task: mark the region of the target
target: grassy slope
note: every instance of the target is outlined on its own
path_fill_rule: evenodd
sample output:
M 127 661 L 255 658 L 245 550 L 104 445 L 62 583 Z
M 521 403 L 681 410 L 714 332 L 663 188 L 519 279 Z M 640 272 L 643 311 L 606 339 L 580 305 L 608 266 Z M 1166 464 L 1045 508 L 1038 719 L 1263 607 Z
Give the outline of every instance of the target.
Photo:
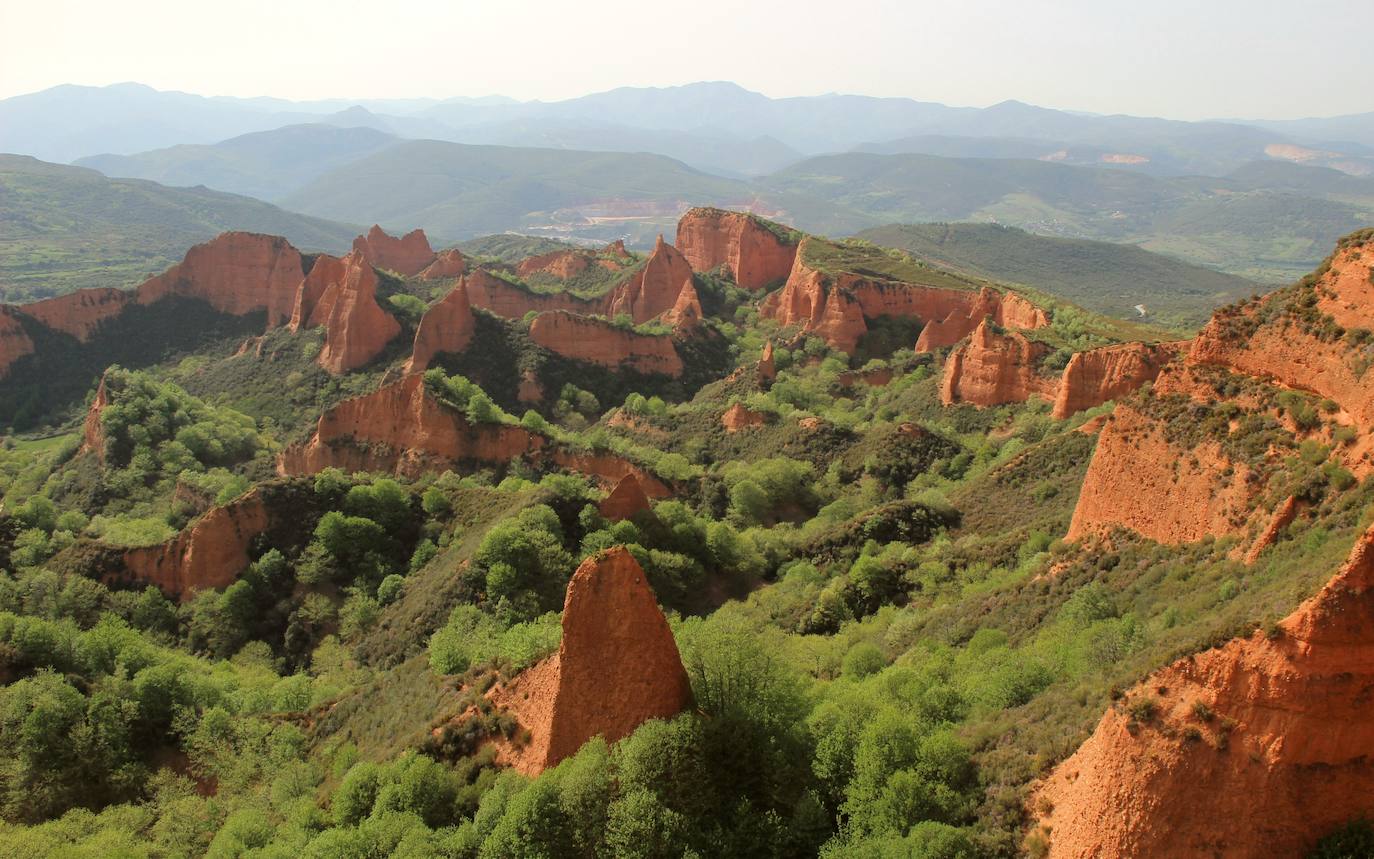
M 899 248 L 941 265 L 981 277 L 1023 284 L 1078 304 L 1090 310 L 1125 319 L 1136 319 L 1135 304 L 1146 304 L 1153 319 L 1165 325 L 1194 328 L 1205 322 L 1215 306 L 1244 297 L 1259 288 L 1249 280 L 1189 264 L 1129 245 L 1079 239 L 1051 238 L 993 224 L 944 224 L 892 225 L 864 231 L 859 237 L 884 246 Z
M 227 230 L 237 229 L 282 235 L 304 250 L 343 250 L 358 231 L 352 226 L 296 214 L 249 198 L 197 188 L 171 188 L 140 180 L 111 180 L 92 170 L 49 164 L 24 156 L 0 156 L 0 300 L 17 301 L 46 297 L 86 287 L 132 285 L 180 260 L 187 248 Z

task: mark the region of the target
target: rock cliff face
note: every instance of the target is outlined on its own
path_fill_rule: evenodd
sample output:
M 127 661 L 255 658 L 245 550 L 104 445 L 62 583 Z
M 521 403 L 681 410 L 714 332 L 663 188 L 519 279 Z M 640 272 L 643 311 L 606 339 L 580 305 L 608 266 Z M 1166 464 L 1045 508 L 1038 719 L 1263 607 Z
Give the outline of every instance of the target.
M 639 514 L 650 512 L 651 502 L 634 474 L 628 474 L 617 482 L 611 492 L 598 504 L 598 510 L 602 517 L 614 522 L 632 519 Z
M 985 319 L 946 361 L 941 388 L 941 401 L 946 405 L 963 402 L 986 406 L 1026 401 L 1031 395 L 1052 396 L 1057 381 L 1040 376 L 1036 368 L 1040 358 L 1049 351 L 1047 346 L 1029 340 L 1017 331 L 996 332 Z
M 1318 837 L 1352 819 L 1374 813 L 1374 719 L 1368 718 L 1368 698 L 1374 686 L 1374 531 L 1360 537 L 1346 564 L 1321 591 L 1280 623 L 1277 635 L 1256 634 L 1177 662 L 1147 679 L 1104 715 L 1092 737 L 1054 771 L 1041 790 L 1052 859 L 1112 859 L 1149 856 L 1212 856 L 1233 859 L 1305 855 Z M 1133 723 L 1128 713 L 1132 703 L 1153 700 L 1157 715 L 1143 723 Z M 1199 718 L 1199 703 L 1215 716 Z
M 169 542 L 157 546 L 128 549 L 123 556 L 125 574 L 108 577 L 120 580 L 128 579 L 154 585 L 168 593 L 187 599 L 197 590 L 227 588 L 252 562 L 248 552 L 253 539 L 269 527 L 268 509 L 256 489 L 229 504 L 211 509 Z
M 691 703 L 691 687 L 671 632 L 642 569 L 627 550 L 619 546 L 589 558 L 580 565 L 569 583 L 562 618 L 562 639 L 558 653 L 525 672 L 509 687 L 492 696 L 514 714 L 531 738 L 521 749 L 503 749 L 499 759 L 531 777 L 575 754 L 587 740 L 599 735 L 612 743 L 625 737 L 647 720 L 675 716 Z
M 543 447 L 546 440 L 521 428 L 499 424 L 469 424 L 458 412 L 445 407 L 427 393 L 421 375 L 412 375 L 372 393 L 345 401 L 320 416 L 315 433 L 308 442 L 287 447 L 278 459 L 278 471 L 285 475 L 313 474 L 331 466 L 350 471 L 370 471 L 415 476 L 427 470 L 440 471 L 465 464 L 505 463 Z
M 958 292 L 940 297 L 944 300 L 937 308 L 928 312 L 937 314 L 948 306 L 948 312 L 943 316 L 921 317 L 929 320 L 922 330 L 915 347 L 919 353 L 955 345 L 974 331 L 988 317 L 1002 327 L 1028 330 L 1045 327 L 1050 324 L 1045 312 L 1027 299 L 1012 293 L 1002 293 L 986 287 L 976 292 Z
M 774 357 L 774 349 L 773 344 L 770 340 L 764 347 L 757 368 L 757 374 L 760 381 L 771 381 L 775 379 L 777 374 Z
M 316 259 L 310 271 L 297 288 L 288 325 L 292 332 L 323 325 L 329 313 L 329 306 L 321 306 L 323 300 L 332 288 L 343 281 L 347 273 L 347 265 L 339 258 L 326 254 L 321 254 Z
M 5 378 L 14 362 L 34 352 L 34 344 L 24 328 L 17 311 L 9 306 L 0 306 L 0 379 Z
M 1162 398 L 1184 399 L 1202 410 L 1219 397 L 1211 377 L 1248 377 L 1242 393 L 1229 399 L 1246 412 L 1278 418 L 1268 401 L 1287 388 L 1331 398 L 1336 404 L 1335 420 L 1358 431 L 1354 444 L 1332 446 L 1332 457 L 1359 478 L 1374 471 L 1368 434 L 1374 418 L 1374 400 L 1359 372 L 1371 346 L 1329 332 L 1322 315 L 1346 330 L 1374 326 L 1374 310 L 1360 302 L 1369 296 L 1369 239 L 1341 247 L 1321 274 L 1251 303 L 1219 310 L 1181 358 L 1160 367 L 1148 406 Z M 1215 440 L 1196 447 L 1168 441 L 1165 421 L 1148 416 L 1149 409 L 1123 404 L 1103 427 L 1068 533 L 1071 539 L 1122 525 L 1160 542 L 1175 543 L 1245 531 L 1254 535 L 1272 521 L 1254 504 L 1266 482 L 1244 465 L 1228 458 Z M 1244 555 L 1252 560 L 1266 541 L 1263 536 Z M 1268 462 L 1287 454 L 1270 449 Z
M 324 413 L 318 420 L 315 432 L 308 441 L 288 446 L 277 459 L 277 472 L 286 476 L 311 475 L 331 466 L 350 471 L 369 471 L 413 477 L 428 471 L 469 470 L 490 465 L 504 466 L 521 457 L 593 477 L 610 487 L 632 474 L 649 498 L 669 497 L 670 488 L 642 468 L 615 454 L 573 451 L 551 444 L 545 437 L 516 426 L 501 424 L 470 424 L 461 413 L 443 405 L 427 392 L 421 375 L 413 374 L 370 393 L 345 401 Z
M 530 339 L 544 348 L 575 360 L 584 361 L 613 369 L 629 368 L 642 373 L 678 377 L 683 371 L 683 364 L 669 336 L 644 335 L 622 329 L 606 322 L 561 311 L 548 311 L 536 317 L 530 327 Z
M 423 231 L 417 229 L 400 238 L 393 237 L 384 232 L 378 225 L 374 225 L 365 236 L 358 236 L 353 243 L 353 250 L 361 254 L 372 266 L 392 271 L 408 277 L 418 275 L 435 260 L 435 255 Z
M 1031 329 L 1049 325 L 1044 311 L 1022 297 L 988 288 L 977 291 L 880 280 L 844 272 L 830 274 L 815 269 L 806 263 L 808 243 L 814 239 L 803 239 L 784 288 L 769 295 L 761 305 L 761 313 L 785 326 L 798 324 L 804 330 L 822 337 L 834 348 L 850 353 L 867 330 L 865 319 L 886 316 L 918 318 L 926 323 L 916 350 L 927 351 L 955 344 L 973 332 L 986 316 L 1003 327 Z
M 28 304 L 22 306 L 21 312 L 39 321 L 52 330 L 68 334 L 83 342 L 88 341 L 107 319 L 119 315 L 132 296 L 128 291 L 111 288 L 94 288 L 81 290 L 65 295 Z
M 647 322 L 671 310 L 677 302 L 681 291 L 692 284 L 692 270 L 683 255 L 665 241 L 660 234 L 653 251 L 643 266 L 626 282 L 608 294 L 605 315 L 612 317 L 624 313 L 630 315 L 636 324 Z
M 785 240 L 749 214 L 705 208 L 694 208 L 683 215 L 678 224 L 675 244 L 694 271 L 705 272 L 722 267 L 730 273 L 738 285 L 747 289 L 758 290 L 787 278 L 792 268 L 798 244 Z
M 136 301 L 147 306 L 171 295 L 202 299 L 224 314 L 241 315 L 260 310 L 266 311 L 268 328 L 285 323 L 291 318 L 298 289 L 305 275 L 300 253 L 283 238 L 242 232 L 227 232 L 210 241 L 191 248 L 181 263 L 140 285 L 136 291 Z
M 341 279 L 327 286 L 308 318 L 326 327 L 325 341 L 319 355 L 319 364 L 331 373 L 340 374 L 365 365 L 380 354 L 401 329 L 396 319 L 382 309 L 376 300 L 377 277 L 373 268 L 355 251 L 341 261 L 343 268 Z
M 433 280 L 460 277 L 466 269 L 466 261 L 459 249 L 453 248 L 442 252 L 426 267 L 421 271 L 419 276 L 423 280 Z
M 1103 427 L 1074 512 L 1067 538 L 1071 540 L 1122 526 L 1162 543 L 1181 543 L 1234 533 L 1244 526 L 1251 513 L 1252 490 L 1247 481 L 1249 471 L 1243 464 L 1230 462 L 1216 442 L 1207 442 L 1190 450 L 1169 442 L 1160 423 L 1129 404 L 1119 404 Z
M 460 353 L 466 348 L 474 333 L 475 322 L 467 294 L 465 279 L 461 279 L 443 299 L 427 310 L 417 328 L 412 354 L 404 371 L 411 373 L 425 370 L 435 355 L 441 352 Z
M 1053 417 L 1061 419 L 1133 392 L 1146 382 L 1156 379 L 1162 367 L 1176 356 L 1180 348 L 1180 344 L 1158 344 L 1128 343 L 1074 354 L 1062 374 L 1054 402 Z

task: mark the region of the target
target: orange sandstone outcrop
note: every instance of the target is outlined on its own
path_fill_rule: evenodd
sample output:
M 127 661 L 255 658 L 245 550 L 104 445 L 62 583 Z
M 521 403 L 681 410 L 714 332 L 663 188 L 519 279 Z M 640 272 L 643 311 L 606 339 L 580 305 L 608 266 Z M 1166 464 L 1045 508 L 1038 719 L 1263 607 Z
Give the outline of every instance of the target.
M 426 311 L 417 328 L 412 355 L 405 368 L 405 372 L 411 373 L 425 370 L 435 355 L 441 352 L 460 353 L 467 347 L 475 331 L 475 322 L 468 298 L 464 279 L 460 279 L 447 296 Z
M 319 365 L 336 375 L 367 364 L 384 350 L 387 344 L 401 332 L 400 324 L 376 302 L 377 279 L 374 269 L 356 251 L 343 258 L 344 271 L 342 279 L 328 286 L 311 315 L 312 320 L 318 318 L 326 328 L 325 341 L 318 358 Z
M 727 432 L 733 433 L 748 428 L 762 426 L 766 421 L 766 416 L 762 413 L 752 411 L 740 403 L 735 403 L 722 414 L 721 422 Z
M 1272 636 L 1261 632 L 1179 661 L 1149 677 L 1103 716 L 1091 738 L 1053 772 L 1040 790 L 1041 833 L 1048 838 L 1050 859 L 1125 859 L 1129 857 L 1204 856 L 1237 859 L 1306 855 L 1319 837 L 1353 819 L 1374 814 L 1374 723 L 1368 714 L 1370 690 L 1374 688 L 1374 531 L 1373 527 L 1358 540 L 1347 562 L 1322 590 L 1282 621 Z M 1156 715 L 1136 723 L 1128 715 L 1133 704 L 1149 699 Z
M 106 438 L 103 428 L 102 415 L 104 410 L 110 403 L 106 381 L 106 377 L 102 375 L 91 405 L 88 410 L 83 423 L 83 436 L 82 451 L 94 453 L 103 463 Z
M 419 275 L 422 280 L 433 280 L 459 277 L 464 273 L 466 266 L 466 261 L 459 249 L 453 248 L 439 253 L 432 263 L 423 269 Z
M 1374 345 L 1353 346 L 1343 338 L 1324 339 L 1306 329 L 1288 313 L 1266 314 L 1267 305 L 1290 300 L 1289 290 L 1281 290 L 1239 309 L 1229 308 L 1217 313 L 1195 340 L 1188 357 L 1192 363 L 1215 365 L 1332 399 L 1362 427 L 1374 427 L 1374 396 L 1364 369 Z M 1374 329 L 1374 284 L 1370 281 L 1374 264 L 1374 238 L 1340 248 L 1312 287 L 1315 311 L 1329 316 L 1345 330 Z M 1235 328 L 1255 327 L 1248 335 L 1233 334 Z
M 1273 545 L 1278 540 L 1278 535 L 1295 520 L 1299 508 L 1298 497 L 1289 495 L 1275 510 L 1268 525 L 1245 554 L 1244 559 L 1247 565 L 1254 564 L 1265 549 Z
M 764 347 L 757 368 L 758 378 L 762 381 L 771 381 L 775 379 L 777 374 L 774 357 L 774 349 L 773 344 L 770 340 Z
M 0 306 L 0 379 L 7 375 L 12 365 L 20 359 L 34 352 L 34 344 L 25 329 L 17 311 L 10 306 Z
M 18 309 L 24 314 L 39 321 L 52 330 L 68 334 L 83 342 L 87 342 L 106 320 L 119 315 L 132 296 L 128 291 L 111 288 L 93 288 L 80 290 L 69 294 L 23 305 Z
M 1148 381 L 1154 381 L 1165 364 L 1177 355 L 1179 344 L 1148 344 L 1136 342 L 1075 353 L 1070 359 L 1060 378 L 1052 412 L 1054 418 L 1063 419 L 1083 410 L 1097 406 L 1135 391 Z
M 540 453 L 558 467 L 597 478 L 603 483 L 612 486 L 628 476 L 633 475 L 646 495 L 652 499 L 666 498 L 672 494 L 668 486 L 641 467 L 615 454 L 576 451 L 561 447 L 553 447 Z
M 628 474 L 617 482 L 607 497 L 600 502 L 598 509 L 601 516 L 610 521 L 615 522 L 632 519 L 639 514 L 649 512 L 651 508 L 651 502 L 634 474 Z
M 291 318 L 299 286 L 305 276 L 301 254 L 283 238 L 244 232 L 226 232 L 212 240 L 192 247 L 181 262 L 160 275 L 146 281 L 136 289 L 136 302 L 147 306 L 171 295 L 204 300 L 218 311 L 233 315 L 242 315 L 261 310 L 266 311 L 268 328 L 285 323 Z
M 546 440 L 521 428 L 502 424 L 469 424 L 461 414 L 442 405 L 426 392 L 422 375 L 415 374 L 366 395 L 349 399 L 322 414 L 312 437 L 307 442 L 289 446 L 278 458 L 278 472 L 285 475 L 313 474 L 332 466 L 348 471 L 370 471 L 415 476 L 427 470 L 439 471 L 466 463 L 504 463 L 542 447 Z
M 123 554 L 124 575 L 136 581 L 154 585 L 166 592 L 187 599 L 197 590 L 227 588 L 252 562 L 249 552 L 253 539 L 269 527 L 268 510 L 256 489 L 228 504 L 211 509 L 169 541 L 161 545 L 128 549 Z
M 673 307 L 662 316 L 662 321 L 671 326 L 678 332 L 690 330 L 702 321 L 704 314 L 697 291 L 691 281 L 687 281 L 683 286 Z
M 531 324 L 530 337 L 536 344 L 566 357 L 614 369 L 626 367 L 642 373 L 678 377 L 683 371 L 683 363 L 670 338 L 665 335 L 645 335 L 619 328 L 607 322 L 562 311 L 549 311 L 538 315 Z
M 990 406 L 1026 401 L 1032 394 L 1048 397 L 1053 396 L 1056 380 L 1043 378 L 1037 371 L 1038 360 L 1049 351 L 1044 344 L 1031 341 L 1015 330 L 998 334 L 985 319 L 962 345 L 952 352 L 945 364 L 940 400 L 946 405 L 965 402 L 980 406 Z
M 605 315 L 613 317 L 623 313 L 628 314 L 636 324 L 647 322 L 671 310 L 677 303 L 681 292 L 693 282 L 692 268 L 678 250 L 665 242 L 660 234 L 653 251 L 642 267 L 625 283 L 617 287 L 608 294 Z
M 399 239 L 391 236 L 375 224 L 366 235 L 355 238 L 352 249 L 361 254 L 372 266 L 392 271 L 408 277 L 417 275 L 435 261 L 435 255 L 423 230 L 417 228 Z
M 761 315 L 777 320 L 782 326 L 799 325 L 805 331 L 816 334 L 840 351 L 851 352 L 868 329 L 865 319 L 886 316 L 917 318 L 925 323 L 917 348 L 918 352 L 955 344 L 971 333 L 987 316 L 1003 327 L 1031 329 L 1049 325 L 1045 312 L 1023 297 L 986 288 L 979 290 L 924 285 L 877 279 L 848 272 L 826 273 L 813 268 L 806 261 L 809 244 L 816 239 L 803 238 L 785 287 L 768 295 L 760 306 Z
M 498 758 L 531 777 L 576 753 L 586 741 L 598 735 L 611 743 L 626 737 L 647 720 L 672 717 L 691 704 L 691 687 L 670 629 L 641 567 L 624 547 L 617 547 L 588 558 L 579 566 L 568 585 L 562 617 L 562 640 L 557 653 L 520 675 L 509 687 L 497 691 L 492 697 L 514 714 L 531 739 L 520 749 L 502 749 Z
M 288 326 L 291 331 L 298 331 L 323 324 L 329 312 L 329 306 L 321 307 L 321 303 L 331 288 L 342 282 L 346 275 L 348 266 L 342 259 L 326 254 L 319 254 L 310 270 L 297 289 Z
M 694 271 L 705 272 L 721 267 L 730 272 L 738 286 L 756 291 L 788 277 L 797 253 L 797 244 L 784 239 L 750 214 L 707 208 L 693 208 L 683 215 L 678 224 L 675 244 Z

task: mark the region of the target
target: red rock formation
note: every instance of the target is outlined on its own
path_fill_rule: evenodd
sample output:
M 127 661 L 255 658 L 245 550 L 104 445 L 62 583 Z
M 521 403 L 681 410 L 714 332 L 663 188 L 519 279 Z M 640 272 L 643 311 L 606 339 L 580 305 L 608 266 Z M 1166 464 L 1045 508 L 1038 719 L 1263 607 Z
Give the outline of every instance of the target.
M 324 345 L 319 354 L 319 364 L 332 373 L 340 374 L 365 365 L 375 358 L 401 330 L 399 323 L 376 302 L 377 277 L 373 268 L 356 251 L 343 258 L 345 270 L 342 280 L 328 287 L 311 316 L 319 315 L 326 330 Z
M 103 463 L 106 438 L 103 429 L 102 415 L 103 411 L 109 404 L 109 399 L 105 376 L 102 375 L 93 400 L 83 423 L 83 438 L 82 451 L 94 453 Z
M 1137 342 L 1095 349 L 1074 354 L 1062 373 L 1054 403 L 1053 418 L 1061 419 L 1133 392 L 1146 382 L 1155 380 L 1164 364 L 1176 357 L 1179 348 L 1178 344 L 1146 344 Z
M 771 381 L 775 379 L 777 373 L 774 358 L 774 349 L 773 344 L 770 340 L 764 346 L 760 360 L 757 367 L 758 378 L 762 381 Z
M 248 551 L 254 538 L 266 530 L 269 524 L 267 509 L 256 489 L 230 503 L 210 510 L 168 542 L 157 546 L 133 548 L 125 551 L 123 557 L 127 577 L 156 586 L 168 593 L 187 600 L 196 590 L 225 588 L 252 563 Z
M 313 474 L 331 466 L 350 471 L 370 471 L 415 476 L 428 470 L 441 471 L 467 462 L 504 463 L 543 447 L 545 439 L 516 426 L 500 424 L 469 424 L 461 414 L 442 405 L 426 392 L 422 376 L 417 373 L 371 393 L 345 401 L 321 415 L 314 434 L 307 443 L 289 446 L 278 459 L 278 471 L 285 475 Z
M 1073 515 L 1067 538 L 1072 540 L 1121 525 L 1162 543 L 1194 542 L 1210 535 L 1218 537 L 1237 532 L 1251 515 L 1252 490 L 1248 484 L 1249 469 L 1242 463 L 1232 463 L 1212 440 L 1190 450 L 1169 443 L 1160 424 L 1130 405 L 1119 404 L 1102 430 Z
M 673 308 L 685 286 L 692 283 L 692 269 L 680 252 L 666 243 L 660 234 L 653 251 L 643 266 L 626 282 L 608 294 L 605 315 L 613 317 L 623 313 L 630 315 L 636 324 L 647 322 L 667 312 Z
M 1267 305 L 1288 300 L 1287 290 L 1281 290 L 1239 310 L 1219 312 L 1198 335 L 1188 357 L 1192 363 L 1224 366 L 1232 370 L 1332 399 L 1362 427 L 1374 427 L 1374 397 L 1363 371 L 1369 347 L 1354 348 L 1342 339 L 1324 340 L 1306 330 L 1284 313 L 1267 314 Z M 1339 249 L 1314 285 L 1315 311 L 1329 315 L 1344 329 L 1374 329 L 1374 287 L 1370 282 L 1374 261 L 1374 239 Z M 1229 331 L 1256 320 L 1262 320 L 1250 336 L 1235 336 Z
M 605 314 L 605 300 L 584 300 L 568 293 L 537 293 L 508 282 L 482 269 L 475 269 L 466 276 L 466 288 L 471 306 L 482 309 L 506 318 L 519 319 L 529 312 L 540 312 L 562 310 L 582 315 Z
M 433 280 L 459 277 L 464 273 L 466 266 L 466 261 L 459 249 L 453 248 L 441 252 L 419 275 L 421 280 Z
M 106 320 L 119 315 L 133 295 L 128 291 L 111 288 L 93 288 L 80 290 L 69 294 L 23 305 L 17 309 L 24 314 L 39 321 L 52 330 L 68 334 L 83 342 L 87 342 Z
M 328 314 L 329 306 L 321 307 L 321 303 L 332 287 L 336 288 L 346 277 L 348 266 L 340 259 L 327 254 L 319 254 L 309 272 L 297 288 L 288 325 L 292 332 L 323 325 Z
M 766 418 L 764 414 L 750 410 L 741 403 L 735 403 L 722 414 L 721 423 L 730 434 L 741 430 L 764 425 Z
M 475 322 L 468 298 L 464 279 L 460 279 L 446 297 L 427 310 L 417 328 L 412 355 L 405 368 L 405 372 L 410 373 L 426 370 L 435 355 L 441 352 L 460 353 L 467 347 L 474 333 Z
M 1048 810 L 1042 820 L 1051 859 L 1202 856 L 1236 859 L 1305 855 L 1321 835 L 1355 818 L 1374 815 L 1374 719 L 1368 718 L 1368 698 L 1374 686 L 1374 529 L 1370 529 L 1357 542 L 1346 564 L 1322 590 L 1281 622 L 1276 636 L 1260 632 L 1177 662 L 1150 677 L 1105 714 L 1090 739 L 1056 769 L 1043 786 L 1036 806 Z M 1150 721 L 1135 724 L 1128 713 L 1135 702 L 1152 699 L 1157 713 Z M 1198 704 L 1215 716 L 1199 719 Z
M 940 297 L 948 303 L 949 311 L 943 316 L 920 317 L 929 319 L 918 338 L 915 348 L 917 352 L 926 352 L 955 345 L 974 331 L 984 319 L 989 318 L 1002 327 L 1030 330 L 1049 326 L 1049 320 L 1043 310 L 1025 298 L 1010 292 L 1004 293 L 985 287 L 976 293 L 960 292 Z
M 859 383 L 874 387 L 880 387 L 889 384 L 894 378 L 894 371 L 886 366 L 867 370 L 841 372 L 836 381 L 843 386 L 849 387 Z
M 803 330 L 823 337 L 833 348 L 850 353 L 867 330 L 865 319 L 886 316 L 918 318 L 926 323 L 916 349 L 922 351 L 953 345 L 969 335 L 987 316 L 1005 327 L 1030 329 L 1049 325 L 1043 310 L 1020 296 L 987 288 L 977 291 L 880 280 L 845 272 L 829 274 L 811 268 L 806 261 L 808 244 L 814 240 L 806 237 L 801 244 L 784 288 L 769 295 L 759 307 L 763 316 L 777 320 L 783 326 L 800 325 Z
M 642 373 L 678 377 L 683 371 L 683 364 L 669 336 L 645 335 L 619 328 L 606 322 L 561 311 L 549 311 L 538 315 L 531 324 L 530 337 L 536 344 L 566 357 L 614 369 L 629 368 Z
M 632 472 L 619 480 L 607 497 L 600 502 L 598 510 L 602 517 L 613 522 L 629 520 L 642 513 L 651 511 L 651 502 L 640 485 L 639 481 Z
M 522 372 L 517 392 L 517 400 L 522 403 L 532 404 L 541 402 L 545 397 L 543 386 L 533 369 L 527 369 Z
M 591 267 L 594 255 L 588 252 L 568 249 L 548 253 L 524 259 L 516 264 L 516 273 L 519 277 L 524 278 L 540 273 L 566 280 L 573 278 Z
M 758 290 L 788 278 L 797 252 L 797 244 L 783 239 L 750 214 L 706 208 L 693 208 L 683 215 L 678 224 L 676 244 L 694 271 L 705 272 L 722 267 L 731 274 L 737 284 L 745 289 Z
M 662 316 L 662 321 L 671 326 L 678 332 L 688 331 L 698 325 L 704 317 L 698 294 L 693 285 L 690 281 L 684 284 L 673 307 Z
M 291 319 L 298 289 L 304 276 L 301 255 L 284 238 L 243 232 L 225 232 L 211 241 L 190 248 L 182 262 L 138 286 L 135 299 L 139 304 L 148 305 L 173 295 L 204 300 L 220 312 L 239 316 L 265 309 L 269 329 Z
M 1018 332 L 997 333 L 985 319 L 975 330 L 966 342 L 957 348 L 946 361 L 940 399 L 946 405 L 963 402 L 986 406 L 1023 402 L 1033 394 L 1047 397 L 1053 394 L 1055 381 L 1041 377 L 1037 371 L 1038 360 L 1049 351 L 1044 344 L 1031 341 Z
M 398 239 L 387 234 L 378 225 L 374 225 L 365 236 L 358 236 L 353 243 L 353 250 L 359 253 L 374 267 L 389 270 L 408 277 L 417 275 L 435 261 L 435 255 L 423 231 L 418 228 Z
M 629 475 L 633 475 L 646 495 L 653 499 L 669 497 L 672 493 L 664 483 L 642 468 L 615 454 L 578 452 L 559 447 L 543 451 L 548 459 L 561 468 L 594 477 L 609 485 L 614 485 Z
M 691 687 L 670 629 L 642 569 L 627 550 L 619 546 L 589 558 L 580 565 L 569 583 L 562 618 L 562 639 L 558 653 L 525 672 L 511 686 L 492 696 L 515 714 L 531 738 L 523 748 L 505 751 L 504 760 L 531 777 L 576 753 L 586 741 L 598 735 L 613 743 L 627 736 L 646 720 L 672 717 L 691 704 Z
M 0 305 L 0 378 L 4 378 L 8 374 L 11 367 L 16 361 L 34 352 L 34 344 L 24 328 L 18 313 L 13 307 Z

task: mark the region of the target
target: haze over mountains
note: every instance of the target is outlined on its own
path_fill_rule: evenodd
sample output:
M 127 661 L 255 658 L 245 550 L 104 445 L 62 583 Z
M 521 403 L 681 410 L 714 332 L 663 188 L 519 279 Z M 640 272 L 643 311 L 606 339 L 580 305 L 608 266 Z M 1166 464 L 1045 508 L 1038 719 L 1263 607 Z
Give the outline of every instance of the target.
M 422 227 L 446 242 L 509 230 L 598 243 L 618 238 L 645 248 L 692 203 L 746 208 L 820 232 L 843 235 L 895 222 L 962 221 L 996 222 L 1051 236 L 1126 242 L 1267 283 L 1284 282 L 1310 269 L 1336 238 L 1374 218 L 1374 114 L 1273 122 L 1193 122 L 1070 113 L 1009 101 L 986 108 L 953 107 L 910 99 L 839 95 L 772 99 L 727 82 L 664 88 L 623 88 L 558 102 L 487 98 L 291 101 L 269 98 L 209 98 L 128 84 L 100 87 L 65 86 L 0 101 L 0 150 L 93 168 L 111 177 L 145 179 L 176 188 L 201 186 L 263 200 L 317 218 L 403 230 Z

